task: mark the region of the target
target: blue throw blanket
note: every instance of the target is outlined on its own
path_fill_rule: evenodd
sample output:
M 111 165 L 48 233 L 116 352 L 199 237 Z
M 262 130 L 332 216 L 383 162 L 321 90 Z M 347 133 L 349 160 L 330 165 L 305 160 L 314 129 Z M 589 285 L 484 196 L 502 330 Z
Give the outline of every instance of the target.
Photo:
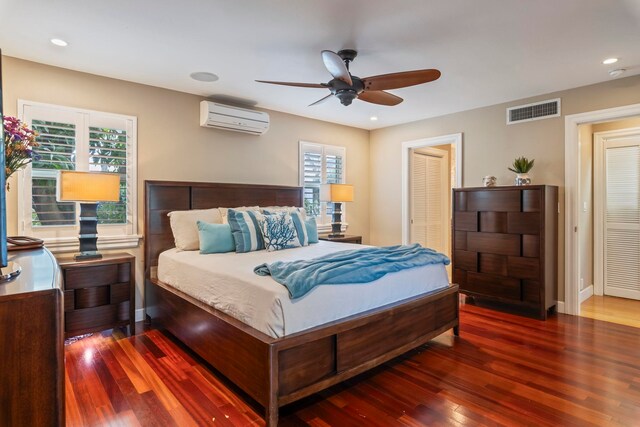
M 255 273 L 262 276 L 272 275 L 273 279 L 287 288 L 292 299 L 301 297 L 320 284 L 340 284 L 367 283 L 378 279 L 389 273 L 430 264 L 442 264 L 447 265 L 451 262 L 448 257 L 431 249 L 424 248 L 417 244 L 406 246 L 373 247 L 362 249 L 341 251 L 309 260 L 303 260 L 288 262 L 277 261 L 270 264 L 265 263 L 254 268 Z

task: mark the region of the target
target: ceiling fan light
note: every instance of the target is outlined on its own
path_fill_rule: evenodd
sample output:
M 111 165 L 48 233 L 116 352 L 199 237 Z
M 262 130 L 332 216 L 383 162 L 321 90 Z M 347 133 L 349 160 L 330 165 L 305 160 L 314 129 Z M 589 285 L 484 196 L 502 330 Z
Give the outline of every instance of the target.
M 342 104 L 343 105 L 347 106 L 351 104 L 354 99 L 357 98 L 357 92 L 353 90 L 341 90 L 336 93 L 336 95 Z

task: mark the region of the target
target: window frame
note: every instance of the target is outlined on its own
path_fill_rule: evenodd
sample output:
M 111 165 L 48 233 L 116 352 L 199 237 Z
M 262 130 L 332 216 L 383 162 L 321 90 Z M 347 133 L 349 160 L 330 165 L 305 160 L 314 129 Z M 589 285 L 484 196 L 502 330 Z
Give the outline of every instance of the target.
M 346 147 L 342 146 L 326 144 L 322 144 L 308 141 L 300 140 L 299 143 L 299 185 L 304 188 L 305 184 L 304 175 L 304 154 L 308 151 L 321 151 L 321 185 L 326 183 L 326 177 L 327 173 L 326 160 L 327 151 L 335 153 L 340 153 L 342 156 L 342 175 L 340 184 L 346 184 L 347 158 L 347 152 Z M 326 213 L 327 207 L 327 202 L 320 202 L 320 214 L 316 219 L 318 227 L 318 231 L 323 233 L 331 231 L 331 224 L 332 220 L 331 216 Z M 348 226 L 345 202 L 342 205 L 342 231 L 345 232 Z
M 126 161 L 127 203 L 125 224 L 98 224 L 99 250 L 137 247 L 142 236 L 138 234 L 137 175 L 137 117 L 133 116 L 23 100 L 18 100 L 18 117 L 31 126 L 31 119 L 50 120 L 56 116 L 66 120 L 73 117 L 72 123 L 76 125 L 75 148 L 77 158 L 86 158 L 85 162 L 79 163 L 76 158 L 76 171 L 89 171 L 89 136 L 91 127 L 102 127 L 118 129 L 124 127 L 127 137 Z M 32 162 L 29 165 L 18 172 L 18 226 L 19 234 L 35 236 L 44 240 L 47 247 L 55 252 L 73 251 L 78 250 L 79 244 L 77 236 L 79 225 L 77 219 L 80 212 L 79 203 L 76 203 L 76 223 L 70 225 L 32 227 Z

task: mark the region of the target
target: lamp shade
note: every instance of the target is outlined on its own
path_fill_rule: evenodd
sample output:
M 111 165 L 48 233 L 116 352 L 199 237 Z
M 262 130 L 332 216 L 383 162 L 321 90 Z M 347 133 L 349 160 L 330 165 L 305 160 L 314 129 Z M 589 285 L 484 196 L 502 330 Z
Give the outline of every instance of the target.
M 320 191 L 320 200 L 328 202 L 352 202 L 354 199 L 354 189 L 353 185 L 345 184 L 322 184 Z
M 70 171 L 59 171 L 57 179 L 57 201 L 64 201 L 93 202 L 117 202 L 120 198 L 120 175 L 108 173 Z

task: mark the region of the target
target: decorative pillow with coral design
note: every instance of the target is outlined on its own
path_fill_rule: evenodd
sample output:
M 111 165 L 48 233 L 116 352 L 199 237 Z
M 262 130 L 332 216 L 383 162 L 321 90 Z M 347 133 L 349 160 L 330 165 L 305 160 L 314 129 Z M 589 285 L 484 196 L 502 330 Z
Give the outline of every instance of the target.
M 261 229 L 266 251 L 274 251 L 298 247 L 301 246 L 296 229 L 291 215 L 287 212 L 280 212 L 270 215 L 264 215 L 260 222 Z

